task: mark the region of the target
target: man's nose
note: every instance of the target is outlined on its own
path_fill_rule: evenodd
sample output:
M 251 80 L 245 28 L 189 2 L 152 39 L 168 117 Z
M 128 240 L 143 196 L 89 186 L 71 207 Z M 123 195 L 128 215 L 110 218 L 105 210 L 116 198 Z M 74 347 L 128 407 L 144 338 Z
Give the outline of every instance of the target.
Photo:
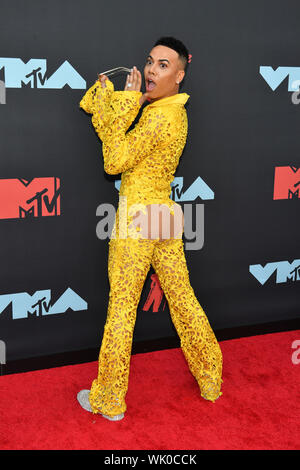
M 156 65 L 154 64 L 153 63 L 150 67 L 149 72 L 154 75 L 156 74 Z

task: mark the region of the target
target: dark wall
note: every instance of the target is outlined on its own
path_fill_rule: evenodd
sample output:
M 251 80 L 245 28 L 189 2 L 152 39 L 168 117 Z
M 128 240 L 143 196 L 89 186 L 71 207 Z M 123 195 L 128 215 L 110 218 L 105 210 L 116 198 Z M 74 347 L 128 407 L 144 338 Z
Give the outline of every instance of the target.
M 100 347 L 108 300 L 108 283 L 107 272 L 108 238 L 99 239 L 95 230 L 101 218 L 95 211 L 106 203 L 117 209 L 119 176 L 106 175 L 103 168 L 101 142 L 94 131 L 89 117 L 79 106 L 79 100 L 96 79 L 98 73 L 117 66 L 136 67 L 143 73 L 145 59 L 157 38 L 168 35 L 178 37 L 186 44 L 193 58 L 181 92 L 191 95 L 186 105 L 189 124 L 188 140 L 174 179 L 172 196 L 187 211 L 197 233 L 195 240 L 184 237 L 191 284 L 215 331 L 217 330 L 299 318 L 299 174 L 299 106 L 292 101 L 291 81 L 299 79 L 300 3 L 295 1 L 181 1 L 122 2 L 53 0 L 49 2 L 2 0 L 0 23 L 0 179 L 0 248 L 1 270 L 0 301 L 0 339 L 6 343 L 7 361 Z M 134 342 L 175 336 L 166 301 L 151 267 L 147 278 L 139 305 Z M 123 89 L 125 80 L 124 76 L 113 79 L 117 89 Z

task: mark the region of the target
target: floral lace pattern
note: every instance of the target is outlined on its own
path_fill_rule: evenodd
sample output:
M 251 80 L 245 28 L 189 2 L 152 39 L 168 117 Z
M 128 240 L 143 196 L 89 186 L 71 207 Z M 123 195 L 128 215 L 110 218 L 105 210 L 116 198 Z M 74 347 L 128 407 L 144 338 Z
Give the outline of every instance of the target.
M 213 402 L 221 395 L 222 353 L 213 331 L 190 283 L 182 236 L 163 240 L 138 237 L 138 228 L 132 224 L 133 214 L 130 210 L 133 204 L 144 206 L 154 204 L 166 204 L 174 214 L 173 202 L 170 196 L 171 186 L 187 137 L 187 117 L 184 105 L 190 95 L 181 93 L 155 101 L 145 107 L 139 121 L 131 131 L 126 132 L 140 110 L 139 100 L 142 93 L 135 91 L 115 91 L 111 80 L 106 80 L 106 88 L 102 88 L 99 80 L 88 90 L 80 102 L 80 107 L 92 115 L 92 123 L 101 141 L 105 172 L 112 174 L 122 173 L 118 209 L 109 244 L 108 273 L 110 288 L 107 316 L 99 356 L 98 376 L 92 383 L 89 399 L 93 412 L 114 416 L 127 410 L 125 398 L 127 392 L 133 334 L 137 308 L 145 280 L 151 264 L 157 274 L 163 291 L 167 299 L 172 320 L 180 339 L 180 344 L 190 370 L 199 385 L 201 396 Z

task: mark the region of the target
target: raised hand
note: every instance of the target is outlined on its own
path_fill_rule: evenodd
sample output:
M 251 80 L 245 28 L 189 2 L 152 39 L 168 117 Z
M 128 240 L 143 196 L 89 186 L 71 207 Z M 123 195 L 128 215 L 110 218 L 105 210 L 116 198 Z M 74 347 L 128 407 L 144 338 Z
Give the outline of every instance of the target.
M 131 73 L 127 75 L 124 91 L 140 91 L 142 82 L 142 78 L 141 73 L 136 67 L 137 66 L 133 66 Z M 106 75 L 102 74 L 98 74 L 98 79 L 100 82 L 102 87 L 105 88 L 106 86 L 105 82 L 108 78 Z M 140 101 L 140 105 L 141 105 L 145 102 L 148 97 L 148 93 L 146 92 L 141 96 Z
M 142 80 L 141 74 L 139 70 L 135 67 L 137 66 L 133 66 L 132 70 L 131 68 L 131 73 L 127 75 L 126 82 L 124 90 L 135 91 L 140 91 Z
M 137 68 L 136 66 L 133 66 L 132 70 L 131 68 L 131 73 L 127 75 L 124 91 L 140 91 L 142 82 L 142 78 L 141 73 Z M 145 93 L 141 96 L 140 101 L 140 105 L 142 105 L 148 97 L 148 93 Z

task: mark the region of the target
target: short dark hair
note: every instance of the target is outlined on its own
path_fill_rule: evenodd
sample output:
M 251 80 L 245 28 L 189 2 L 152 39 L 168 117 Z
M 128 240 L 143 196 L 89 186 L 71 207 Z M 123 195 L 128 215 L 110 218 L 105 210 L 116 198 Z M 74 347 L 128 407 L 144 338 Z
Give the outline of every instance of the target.
M 183 65 L 184 71 L 187 72 L 188 66 L 189 53 L 185 45 L 179 40 L 175 38 L 170 36 L 165 36 L 167 37 L 162 37 L 157 40 L 153 47 L 157 46 L 158 45 L 162 45 L 170 48 L 176 51 L 179 55 L 179 59 L 182 61 Z

